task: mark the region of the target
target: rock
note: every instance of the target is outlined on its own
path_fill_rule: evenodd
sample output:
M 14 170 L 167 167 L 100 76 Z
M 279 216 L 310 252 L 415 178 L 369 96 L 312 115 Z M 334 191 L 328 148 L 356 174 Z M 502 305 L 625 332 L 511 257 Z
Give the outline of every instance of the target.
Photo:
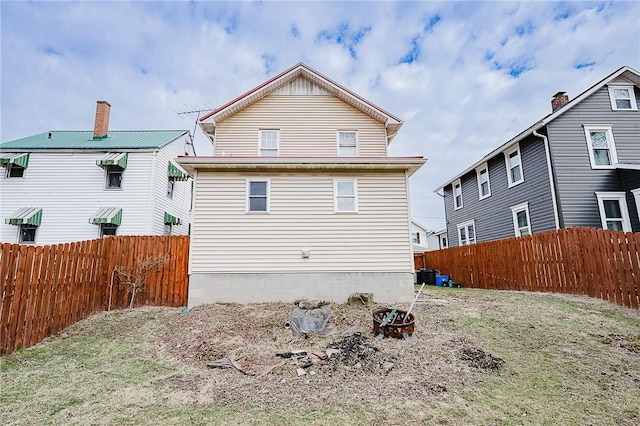
M 352 305 L 356 305 L 369 306 L 373 301 L 373 293 L 352 293 L 348 298 L 347 304 Z
M 394 368 L 395 364 L 391 362 L 385 362 L 382 366 L 382 368 L 385 374 L 387 374 Z

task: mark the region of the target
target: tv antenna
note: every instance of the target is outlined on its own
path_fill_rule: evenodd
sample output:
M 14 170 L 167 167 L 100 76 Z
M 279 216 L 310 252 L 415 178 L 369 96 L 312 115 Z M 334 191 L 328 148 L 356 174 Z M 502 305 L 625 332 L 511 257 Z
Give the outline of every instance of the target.
M 195 138 L 195 131 L 196 131 L 199 118 L 202 112 L 207 112 L 212 110 L 216 108 L 214 108 L 205 103 L 205 109 L 198 106 L 189 105 L 185 104 L 185 106 L 188 110 L 179 112 L 174 110 L 177 115 L 197 114 L 194 124 L 194 128 L 192 132 L 193 137 Z M 195 145 L 192 143 L 193 154 L 197 156 L 195 149 Z

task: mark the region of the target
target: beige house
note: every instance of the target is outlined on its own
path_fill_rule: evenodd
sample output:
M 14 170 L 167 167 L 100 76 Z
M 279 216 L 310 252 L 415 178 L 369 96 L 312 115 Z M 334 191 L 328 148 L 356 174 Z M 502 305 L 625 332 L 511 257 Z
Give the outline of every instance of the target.
M 388 157 L 386 149 L 403 123 L 400 119 L 300 63 L 203 117 L 199 123 L 213 143 L 213 157 L 180 157 L 177 162 L 193 175 L 195 180 L 190 266 L 189 306 L 217 302 L 250 302 L 291 301 L 302 298 L 315 298 L 343 303 L 353 292 L 372 292 L 376 301 L 389 303 L 410 301 L 413 294 L 413 265 L 409 202 L 409 177 L 426 162 L 422 157 Z

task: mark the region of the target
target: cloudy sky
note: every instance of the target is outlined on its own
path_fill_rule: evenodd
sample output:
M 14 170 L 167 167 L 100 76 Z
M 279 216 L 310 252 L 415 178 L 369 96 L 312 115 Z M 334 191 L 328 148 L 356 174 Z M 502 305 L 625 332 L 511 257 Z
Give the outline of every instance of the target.
M 532 2 L 270 2 L 0 2 L 1 35 L 1 143 L 49 130 L 92 130 L 96 100 L 108 100 L 112 105 L 110 127 L 115 130 L 140 129 L 194 129 L 196 115 L 178 112 L 217 107 L 301 61 L 406 121 L 390 147 L 390 156 L 424 156 L 430 161 L 411 178 L 412 217 L 431 228 L 444 228 L 442 200 L 432 190 L 548 113 L 552 94 L 565 90 L 572 98 L 624 64 L 640 70 L 640 2 Z M 211 154 L 211 146 L 198 128 L 195 133 L 197 155 Z

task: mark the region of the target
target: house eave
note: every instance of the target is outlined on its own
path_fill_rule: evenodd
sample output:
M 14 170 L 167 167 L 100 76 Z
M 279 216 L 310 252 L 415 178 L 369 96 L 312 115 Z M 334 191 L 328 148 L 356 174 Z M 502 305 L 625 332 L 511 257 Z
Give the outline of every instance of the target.
M 246 157 L 210 156 L 208 157 L 179 157 L 177 161 L 186 171 L 193 174 L 197 171 L 218 172 L 249 172 L 300 171 L 339 171 L 343 172 L 358 171 L 369 171 L 388 172 L 407 171 L 410 175 L 416 172 L 427 160 L 422 157 L 294 157 Z

